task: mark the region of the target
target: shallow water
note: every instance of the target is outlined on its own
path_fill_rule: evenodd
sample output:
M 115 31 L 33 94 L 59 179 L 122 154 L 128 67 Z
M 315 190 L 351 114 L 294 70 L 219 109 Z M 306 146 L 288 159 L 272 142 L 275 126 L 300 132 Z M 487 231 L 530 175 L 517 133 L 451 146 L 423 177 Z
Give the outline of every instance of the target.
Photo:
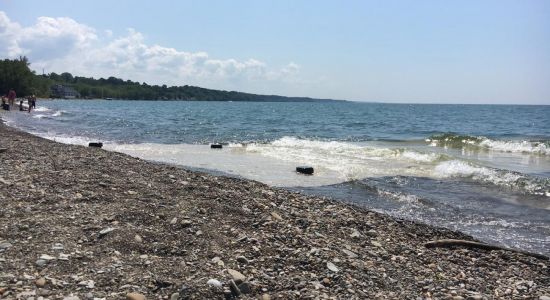
M 282 187 L 296 188 L 308 193 L 326 195 L 369 207 L 400 217 L 463 231 L 485 241 L 550 255 L 550 106 L 429 105 L 355 103 L 350 102 L 314 103 L 179 102 L 55 100 L 39 102 L 37 110 L 32 113 L 5 113 L 1 116 L 11 125 L 44 137 L 67 143 L 85 144 L 99 139 L 105 143 L 105 148 L 152 160 L 228 173 Z M 295 166 L 304 164 L 315 167 L 315 176 L 303 176 L 294 172 Z M 212 141 L 226 144 L 223 150 L 211 150 L 208 145 Z

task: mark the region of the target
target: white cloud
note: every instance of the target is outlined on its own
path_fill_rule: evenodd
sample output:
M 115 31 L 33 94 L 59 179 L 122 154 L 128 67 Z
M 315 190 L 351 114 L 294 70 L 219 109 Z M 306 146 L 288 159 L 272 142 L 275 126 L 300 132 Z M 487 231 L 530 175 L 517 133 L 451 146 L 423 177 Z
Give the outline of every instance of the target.
M 255 87 L 259 87 L 266 92 L 277 92 L 264 89 L 269 85 L 280 87 L 280 83 L 289 84 L 298 83 L 297 76 L 301 67 L 292 62 L 280 68 L 272 68 L 264 62 L 252 58 L 244 60 L 213 58 L 206 52 L 188 52 L 168 47 L 147 44 L 145 37 L 140 32 L 129 28 L 125 36 L 114 36 L 110 29 L 99 36 L 95 29 L 69 18 L 61 18 L 39 17 L 33 26 L 24 27 L 10 20 L 4 12 L 0 11 L 0 51 L 0 55 L 11 58 L 26 55 L 32 63 L 31 67 L 40 70 L 44 68 L 49 72 L 62 72 L 67 71 L 80 76 L 106 77 L 111 76 L 156 84 L 180 85 L 187 84 L 216 88 L 255 91 Z

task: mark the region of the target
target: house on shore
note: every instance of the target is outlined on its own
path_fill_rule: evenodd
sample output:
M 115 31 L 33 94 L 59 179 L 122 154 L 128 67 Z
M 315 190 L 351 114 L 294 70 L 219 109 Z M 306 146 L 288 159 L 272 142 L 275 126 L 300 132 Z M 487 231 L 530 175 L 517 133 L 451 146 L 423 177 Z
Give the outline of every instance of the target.
M 69 86 L 59 85 L 60 84 L 51 86 L 51 97 L 54 98 L 72 99 L 76 98 L 80 98 L 81 96 L 75 89 Z

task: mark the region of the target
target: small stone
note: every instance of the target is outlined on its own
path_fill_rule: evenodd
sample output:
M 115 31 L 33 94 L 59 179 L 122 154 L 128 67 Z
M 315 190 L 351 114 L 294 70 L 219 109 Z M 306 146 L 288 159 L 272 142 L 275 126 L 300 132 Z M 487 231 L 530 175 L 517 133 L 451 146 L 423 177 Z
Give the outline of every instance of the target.
M 354 238 L 358 238 L 362 235 L 355 229 L 353 229 L 351 234 L 350 237 Z
M 36 286 L 39 287 L 44 287 L 46 283 L 46 279 L 42 277 L 35 281 Z
M 342 253 L 343 252 L 351 258 L 357 258 L 358 256 L 357 254 L 351 251 L 346 249 L 342 249 Z
M 550 300 L 550 295 L 542 295 L 544 296 L 540 296 L 539 299 L 540 300 Z
M 271 300 L 271 298 L 269 294 L 263 294 L 260 299 L 263 300 Z
M 180 295 L 179 293 L 173 293 L 170 298 L 170 300 L 178 300 Z
M 195 233 L 198 237 L 198 235 L 202 235 L 204 233 L 200 230 L 199 230 Z
M 339 271 L 338 267 L 331 262 L 327 262 L 327 264 L 326 264 L 328 269 L 334 272 L 339 272 Z
M 323 282 L 324 285 L 330 285 L 331 282 L 329 278 L 324 278 L 322 282 Z
M 137 193 L 137 192 L 132 190 L 128 190 L 127 193 L 129 195 L 136 195 Z
M 35 263 L 35 265 L 41 267 L 45 266 L 48 262 L 47 260 L 42 259 L 38 259 Z
M 241 292 L 238 286 L 236 285 L 235 281 L 231 280 L 230 283 L 230 287 L 231 291 L 234 295 L 238 297 L 239 296 L 241 295 Z
M 0 244 L 0 250 L 2 250 L 7 249 L 12 247 L 12 244 L 6 241 L 1 241 Z
M 243 274 L 236 270 L 232 269 L 227 269 L 228 273 L 231 275 L 232 279 L 236 282 L 242 282 L 246 281 L 246 277 Z
M 110 227 L 106 228 L 102 230 L 99 232 L 99 236 L 102 237 L 111 232 L 115 230 L 113 229 L 115 228 Z
M 237 262 L 244 264 L 248 264 L 249 262 L 249 260 L 244 256 L 237 256 L 236 258 Z
M 170 223 L 171 225 L 175 225 L 177 222 L 177 217 L 173 217 L 175 218 L 171 219 Z
M 66 296 L 62 298 L 64 299 L 62 300 L 79 300 L 81 299 L 77 296 Z
M 376 237 L 378 234 L 376 230 L 372 229 L 370 231 L 369 229 L 366 233 L 366 235 L 373 237 Z
M 51 291 L 47 289 L 39 288 L 36 291 L 36 295 L 39 296 L 47 296 L 51 294 Z
M 52 247 L 52 250 L 64 250 L 64 248 L 63 244 L 59 243 L 55 243 Z
M 382 247 L 382 244 L 376 241 L 371 241 L 371 244 L 377 247 Z
M 240 284 L 239 283 L 238 287 L 242 294 L 248 294 L 252 292 L 251 284 L 247 282 L 244 282 Z
M 271 215 L 275 220 L 280 221 L 282 220 L 282 217 L 276 212 L 271 212 Z
M 92 280 L 84 280 L 86 281 L 82 281 L 78 283 L 78 285 L 87 287 L 88 288 L 93 289 L 95 286 L 95 282 Z
M 38 258 L 40 259 L 49 261 L 50 260 L 55 260 L 56 258 L 56 257 L 45 254 L 43 254 Z
M 222 287 L 222 283 L 219 281 L 215 279 L 209 279 L 207 282 L 208 285 L 215 287 L 220 288 Z
M 139 243 L 142 243 L 143 240 L 141 236 L 137 234 L 134 236 L 134 240 Z
M 126 299 L 129 300 L 145 300 L 146 298 L 145 296 L 139 293 L 132 293 L 134 292 L 126 294 Z

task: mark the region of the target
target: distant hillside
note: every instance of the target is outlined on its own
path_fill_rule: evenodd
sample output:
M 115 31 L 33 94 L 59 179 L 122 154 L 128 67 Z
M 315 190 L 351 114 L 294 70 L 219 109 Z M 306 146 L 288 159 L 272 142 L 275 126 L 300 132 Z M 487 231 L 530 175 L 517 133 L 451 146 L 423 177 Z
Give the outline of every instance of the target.
M 29 69 L 30 64 L 25 56 L 18 59 L 12 60 L 8 59 L 0 60 L 0 93 L 6 93 L 9 88 L 14 88 L 20 97 L 35 94 L 42 97 L 54 97 L 60 95 L 59 91 L 66 87 L 72 92 L 71 97 L 76 94 L 79 98 L 91 99 L 96 98 L 104 98 L 138 100 L 172 100 L 217 101 L 260 101 L 283 102 L 319 102 L 336 101 L 328 99 L 317 99 L 305 97 L 289 97 L 273 95 L 262 95 L 231 91 L 209 89 L 193 86 L 174 86 L 168 87 L 164 85 L 160 86 L 120 79 L 115 77 L 103 78 L 98 79 L 76 76 L 66 72 L 60 74 L 52 73 L 39 76 Z
M 193 86 L 173 86 L 169 87 L 165 85 L 160 86 L 120 79 L 115 77 L 103 78 L 98 79 L 75 76 L 69 73 L 63 73 L 59 75 L 55 73 L 51 73 L 48 75 L 42 75 L 42 80 L 50 80 L 52 85 L 58 84 L 72 87 L 79 93 L 82 98 L 105 98 L 139 100 L 183 100 L 206 101 L 245 101 L 298 102 L 316 102 L 335 101 L 327 99 L 316 99 L 305 97 L 289 97 L 274 95 L 261 95 L 232 91 L 228 91 L 209 89 Z

